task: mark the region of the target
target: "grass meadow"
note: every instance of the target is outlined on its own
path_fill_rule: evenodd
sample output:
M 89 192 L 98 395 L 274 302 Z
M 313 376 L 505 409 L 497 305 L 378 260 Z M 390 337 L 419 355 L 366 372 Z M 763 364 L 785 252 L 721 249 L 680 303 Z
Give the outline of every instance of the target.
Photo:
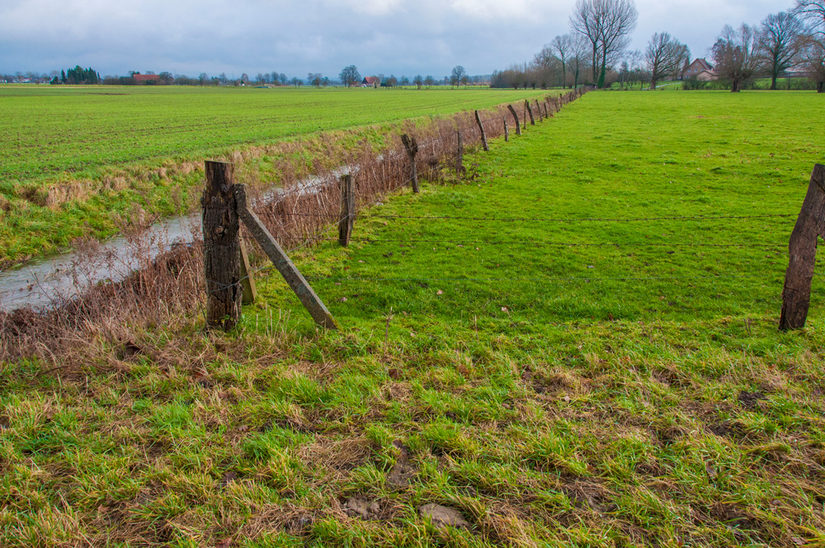
M 58 369 L 34 359 L 0 365 L 0 545 L 77 543 L 272 546 L 471 546 L 822 545 L 825 541 L 825 372 L 825 283 L 816 275 L 807 329 L 784 334 L 777 329 L 787 245 L 814 163 L 823 159 L 821 96 L 799 93 L 589 93 L 547 121 L 466 157 L 467 177 L 425 183 L 419 195 L 403 191 L 360 213 L 348 249 L 329 240 L 291 255 L 343 328 L 336 332 L 317 331 L 277 274 L 259 277 L 259 300 L 245 309 L 241 325 L 230 334 L 203 333 L 203 317 L 183 317 L 166 325 L 124 326 L 119 336 L 90 341 Z M 428 503 L 451 507 L 464 517 L 458 527 L 444 526 L 425 515 Z
M 275 164 L 291 153 L 303 164 L 339 160 L 331 149 L 330 140 L 342 141 L 342 147 L 364 138 L 380 148 L 389 133 L 386 129 L 408 119 L 423 120 L 464 110 L 480 109 L 523 98 L 547 95 L 546 91 L 471 89 L 284 89 L 151 86 L 0 86 L 0 267 L 58 251 L 81 237 L 108 237 L 138 219 L 185 213 L 196 206 L 202 186 L 204 158 L 224 157 L 244 165 L 240 175 L 248 183 L 278 183 Z M 302 153 L 276 145 L 298 140 L 305 141 Z

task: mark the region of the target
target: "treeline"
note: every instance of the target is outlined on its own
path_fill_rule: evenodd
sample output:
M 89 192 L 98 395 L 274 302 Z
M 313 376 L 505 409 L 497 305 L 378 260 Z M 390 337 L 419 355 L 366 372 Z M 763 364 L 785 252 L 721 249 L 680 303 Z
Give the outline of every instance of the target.
M 630 32 L 635 26 L 638 15 L 632 0 L 578 0 L 570 20 L 570 33 L 557 36 L 528 62 L 495 72 L 490 85 L 501 88 L 574 87 L 579 85 L 657 88 L 661 81 L 682 80 L 683 89 L 724 88 L 738 91 L 744 88 L 778 88 L 778 78 L 787 78 L 786 88 L 825 90 L 825 0 L 797 0 L 793 8 L 767 16 L 759 25 L 742 24 L 736 29 L 726 24 L 711 49 L 711 63 L 692 65 L 689 48 L 667 32 L 657 32 L 650 39 L 644 51 L 628 50 Z M 767 86 L 759 79 L 769 79 Z
M 84 69 L 78 65 L 67 70 L 62 70 L 60 76 L 55 75 L 50 82 L 52 84 L 72 84 L 76 85 L 81 84 L 97 84 L 101 82 L 100 74 L 91 67 Z

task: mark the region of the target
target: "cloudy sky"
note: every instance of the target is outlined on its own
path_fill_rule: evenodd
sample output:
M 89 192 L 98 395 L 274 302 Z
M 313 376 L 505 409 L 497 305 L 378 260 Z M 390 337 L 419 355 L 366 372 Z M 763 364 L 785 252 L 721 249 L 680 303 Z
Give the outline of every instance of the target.
M 356 64 L 362 74 L 431 75 L 438 77 L 448 74 L 453 66 L 461 63 L 470 74 L 486 74 L 529 59 L 556 35 L 568 32 L 568 21 L 576 0 L 98 0 L 0 0 L 0 74 L 24 71 L 47 72 L 80 64 L 93 67 L 102 74 L 127 74 L 129 70 L 194 74 L 202 73 L 235 75 L 277 71 L 304 78 L 309 71 L 336 77 L 344 65 Z M 694 56 L 704 56 L 724 24 L 759 23 L 766 15 L 790 8 L 794 0 L 635 0 L 640 19 L 633 36 L 632 48 L 643 49 L 651 33 L 665 30 L 689 45 Z

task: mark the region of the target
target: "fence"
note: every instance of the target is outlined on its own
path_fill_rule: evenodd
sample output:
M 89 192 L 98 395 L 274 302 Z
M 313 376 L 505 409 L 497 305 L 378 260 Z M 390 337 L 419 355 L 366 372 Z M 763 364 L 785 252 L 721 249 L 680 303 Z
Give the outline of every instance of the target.
M 511 114 L 519 125 L 518 116 L 512 104 L 493 110 L 459 114 L 421 129 L 408 125 L 401 136 L 401 145 L 378 154 L 363 148 L 360 157 L 351 158 L 343 168 L 319 180 L 297 185 L 280 193 L 275 200 L 251 200 L 247 208 L 245 187 L 234 184 L 230 164 L 207 162 L 207 187 L 204 197 L 203 229 L 204 233 L 204 255 L 207 293 L 206 317 L 208 326 L 230 329 L 240 317 L 243 294 L 251 295 L 254 291 L 252 270 L 245 268 L 241 256 L 245 253 L 239 239 L 239 219 L 243 219 L 248 231 L 286 280 L 319 325 L 334 329 L 335 322 L 321 300 L 290 261 L 278 243 L 293 249 L 319 240 L 322 230 L 331 224 L 339 225 L 339 243 L 346 246 L 352 233 L 356 208 L 373 202 L 386 193 L 410 184 L 413 192 L 419 192 L 418 173 L 426 173 L 429 178 L 438 178 L 442 166 L 450 166 L 458 176 L 464 176 L 463 155 L 465 143 L 481 145 L 484 150 L 489 150 L 488 138 L 498 137 L 506 131 L 506 117 Z M 536 110 L 550 117 L 565 105 L 581 97 L 586 90 L 581 88 L 559 96 L 548 96 L 534 103 Z M 535 126 L 531 104 L 525 100 L 524 126 L 528 115 Z

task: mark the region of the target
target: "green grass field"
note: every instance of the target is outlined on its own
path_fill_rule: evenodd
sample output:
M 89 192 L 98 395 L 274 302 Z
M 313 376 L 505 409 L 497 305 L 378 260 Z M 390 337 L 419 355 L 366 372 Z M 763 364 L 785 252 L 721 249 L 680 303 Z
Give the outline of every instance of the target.
M 121 339 L 90 341 L 57 372 L 34 360 L 0 368 L 0 544 L 110 543 L 261 546 L 602 545 L 813 546 L 825 544 L 825 372 L 825 283 L 816 276 L 808 328 L 785 334 L 776 331 L 788 242 L 814 164 L 825 156 L 820 127 L 824 106 L 813 93 L 591 93 L 525 134 L 466 157 L 468 180 L 425 185 L 420 195 L 401 193 L 360 214 L 349 249 L 327 242 L 293 257 L 343 327 L 340 332 L 318 332 L 280 278 L 259 279 L 260 296 L 234 333 L 204 336 L 200 316 L 157 327 L 130 328 Z M 460 511 L 466 527 L 439 527 L 420 510 L 432 502 Z
M 116 232 L 121 224 L 134 216 L 137 205 L 150 215 L 166 216 L 190 210 L 197 201 L 203 173 L 189 169 L 170 177 L 158 175 L 157 169 L 192 162 L 199 167 L 204 159 L 224 155 L 233 150 L 247 150 L 301 137 L 312 138 L 324 133 L 395 124 L 408 119 L 420 119 L 491 106 L 548 92 L 477 89 L 376 90 L 372 89 L 292 89 L 96 86 L 0 86 L 0 265 L 52 253 L 80 236 L 106 237 Z M 272 177 L 265 164 L 273 158 L 261 157 L 251 167 L 265 177 Z M 380 141 L 384 132 L 361 130 L 362 136 Z

